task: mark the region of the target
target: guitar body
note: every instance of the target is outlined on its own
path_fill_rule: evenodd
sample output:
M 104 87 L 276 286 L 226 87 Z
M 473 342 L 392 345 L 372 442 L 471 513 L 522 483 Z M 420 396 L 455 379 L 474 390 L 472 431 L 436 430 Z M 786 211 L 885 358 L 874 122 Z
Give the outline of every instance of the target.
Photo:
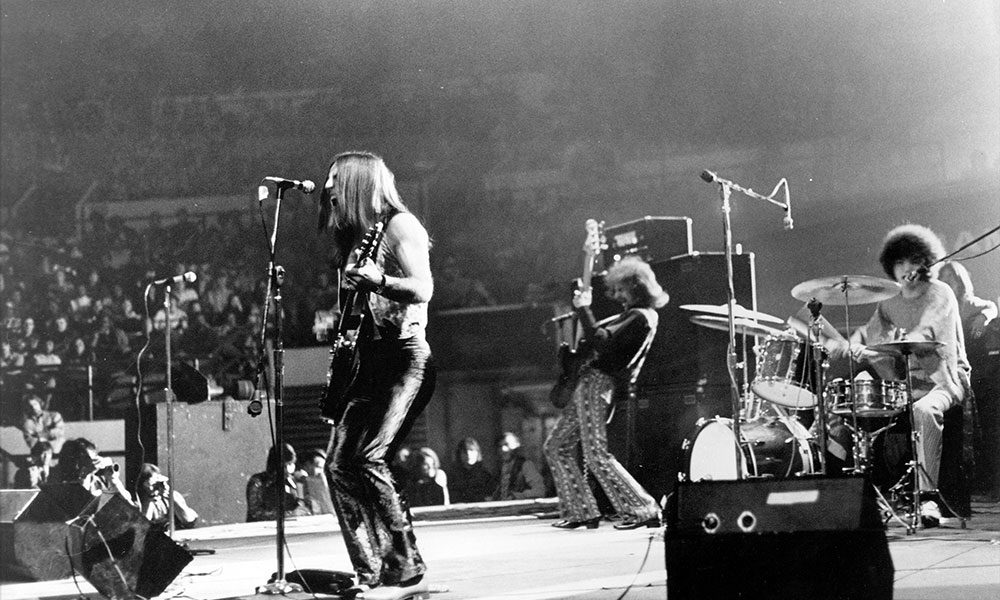
M 328 383 L 320 406 L 322 419 L 330 423 L 337 423 L 343 415 L 347 402 L 349 390 L 356 380 L 360 367 L 357 343 L 338 337 L 331 348 L 330 352 L 331 356 L 328 377 Z
M 582 343 L 578 345 L 576 349 L 571 349 L 568 343 L 562 343 L 559 349 L 560 374 L 549 395 L 550 400 L 556 408 L 563 408 L 571 403 L 573 393 L 577 385 L 582 368 L 593 358 L 593 353 Z
M 338 333 L 330 349 L 331 359 L 328 375 L 327 387 L 320 401 L 321 418 L 328 423 L 335 424 L 339 422 L 346 408 L 350 390 L 357 378 L 360 368 L 360 360 L 357 342 L 364 318 L 364 313 L 355 316 L 351 314 L 360 293 L 355 290 L 348 294 L 342 308 L 338 326 Z M 379 221 L 366 234 L 358 251 L 358 265 L 376 255 L 383 236 L 385 224 Z M 367 292 L 363 298 L 367 300 Z

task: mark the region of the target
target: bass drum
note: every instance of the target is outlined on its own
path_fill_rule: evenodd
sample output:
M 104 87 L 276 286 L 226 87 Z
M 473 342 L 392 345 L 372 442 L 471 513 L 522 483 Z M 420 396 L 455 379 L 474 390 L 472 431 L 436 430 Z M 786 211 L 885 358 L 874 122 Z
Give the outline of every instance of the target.
M 741 424 L 740 429 L 744 443 L 740 445 L 743 450 L 742 477 L 790 477 L 812 474 L 817 467 L 808 431 L 797 420 L 787 417 L 768 417 Z M 686 468 L 681 477 L 687 481 L 718 480 L 737 480 L 736 451 L 736 442 L 731 419 L 717 417 L 713 419 L 699 419 L 693 436 L 685 440 L 682 447 L 685 453 Z

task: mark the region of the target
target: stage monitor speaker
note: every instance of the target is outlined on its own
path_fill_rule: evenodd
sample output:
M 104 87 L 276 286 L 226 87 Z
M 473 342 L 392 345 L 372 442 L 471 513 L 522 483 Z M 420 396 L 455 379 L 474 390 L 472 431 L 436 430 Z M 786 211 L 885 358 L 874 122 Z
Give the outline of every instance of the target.
M 871 483 L 860 477 L 761 479 L 730 481 L 680 482 L 668 504 L 665 541 L 668 597 L 689 599 L 762 599 L 785 598 L 880 600 L 892 598 L 894 569 Z
M 79 484 L 45 485 L 34 499 L 14 521 L 12 531 L 14 558 L 11 570 L 17 576 L 38 581 L 69 578 L 75 569 L 106 598 L 152 597 L 160 594 L 192 559 L 189 553 L 163 533 L 151 528 L 151 524 L 137 509 L 118 494 L 104 494 L 93 496 Z

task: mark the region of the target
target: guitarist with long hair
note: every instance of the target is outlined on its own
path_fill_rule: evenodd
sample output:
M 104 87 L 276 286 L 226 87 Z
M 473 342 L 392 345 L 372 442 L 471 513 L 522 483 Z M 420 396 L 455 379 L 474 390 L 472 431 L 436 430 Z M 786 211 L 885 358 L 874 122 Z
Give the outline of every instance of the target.
M 639 258 L 628 257 L 610 266 L 605 277 L 608 295 L 623 306 L 623 312 L 598 322 L 591 311 L 592 292 L 588 285 L 574 292 L 573 304 L 584 334 L 582 365 L 578 369 L 571 397 L 543 448 L 554 478 L 562 519 L 552 524 L 561 529 L 597 528 L 602 514 L 587 480 L 586 471 L 594 476 L 622 520 L 614 528 L 625 529 L 659 525 L 659 507 L 655 501 L 612 455 L 608 449 L 606 423 L 609 405 L 620 399 L 637 377 L 657 328 L 659 314 L 654 310 L 666 304 L 668 297 L 659 284 L 651 267 Z M 581 448 L 585 472 L 580 467 L 578 455 Z
M 391 600 L 429 598 L 428 587 L 423 578 L 427 567 L 420 555 L 406 507 L 387 464 L 429 400 L 434 387 L 435 371 L 425 333 L 428 305 L 434 288 L 429 261 L 430 239 L 424 227 L 399 198 L 393 175 L 379 156 L 365 152 L 347 152 L 334 157 L 320 200 L 320 230 L 329 229 L 333 235 L 335 260 L 341 276 L 341 314 L 352 313 L 358 323 L 352 332 L 348 322 L 341 329 L 334 347 L 329 387 L 321 409 L 334 426 L 332 448 L 326 466 L 332 498 L 358 584 L 348 591 L 356 598 Z M 355 301 L 346 306 L 344 298 Z

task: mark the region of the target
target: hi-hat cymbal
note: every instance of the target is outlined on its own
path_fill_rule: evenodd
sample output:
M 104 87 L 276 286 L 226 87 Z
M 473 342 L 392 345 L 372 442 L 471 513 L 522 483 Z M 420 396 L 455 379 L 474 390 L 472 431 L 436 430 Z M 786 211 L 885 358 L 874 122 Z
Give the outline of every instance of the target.
M 882 301 L 898 294 L 902 287 L 897 283 L 886 279 L 869 276 L 857 275 L 844 275 L 814 279 L 803 282 L 792 288 L 791 295 L 796 299 L 807 302 L 814 298 L 825 304 L 864 304 Z
M 734 323 L 735 332 L 742 335 L 761 336 L 782 337 L 786 335 L 790 338 L 798 338 L 794 333 L 787 333 L 778 329 L 747 319 L 735 318 Z M 692 322 L 698 325 L 719 330 L 728 331 L 728 317 L 709 315 L 697 315 L 690 318 Z
M 923 354 L 932 351 L 938 347 L 945 345 L 941 342 L 937 341 L 911 340 L 900 340 L 874 345 L 868 346 L 868 349 L 885 354 L 896 355 Z
M 775 323 L 784 323 L 783 319 L 770 315 L 745 308 L 737 303 L 733 307 L 733 314 L 734 318 L 745 319 Z M 681 309 L 728 317 L 729 311 L 727 304 L 716 305 L 698 304 L 686 304 L 680 306 Z

